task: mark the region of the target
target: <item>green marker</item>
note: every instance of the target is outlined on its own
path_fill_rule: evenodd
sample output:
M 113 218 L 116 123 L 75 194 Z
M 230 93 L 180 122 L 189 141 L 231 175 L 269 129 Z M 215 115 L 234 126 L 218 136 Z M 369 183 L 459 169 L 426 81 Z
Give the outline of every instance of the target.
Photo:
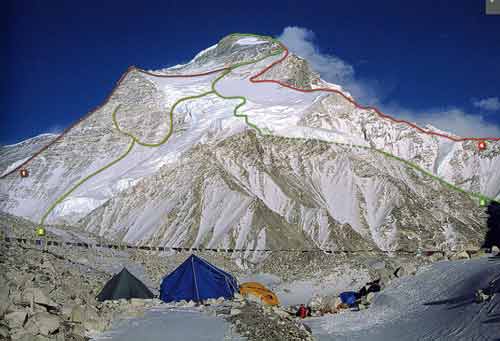
M 487 200 L 484 198 L 480 198 L 480 199 L 479 203 L 481 207 L 487 206 Z
M 41 236 L 39 237 L 45 236 L 45 229 L 42 227 L 38 227 L 36 230 L 36 231 L 37 236 Z

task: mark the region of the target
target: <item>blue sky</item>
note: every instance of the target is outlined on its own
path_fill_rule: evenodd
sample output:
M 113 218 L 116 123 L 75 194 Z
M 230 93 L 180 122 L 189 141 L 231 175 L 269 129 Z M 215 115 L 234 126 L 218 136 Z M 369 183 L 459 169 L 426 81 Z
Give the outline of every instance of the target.
M 227 2 L 223 1 L 87 1 L 83 2 L 61 1 L 10 0 L 2 12 L 4 29 L 1 34 L 4 71 L 0 84 L 2 121 L 0 135 L 0 144 L 13 143 L 44 132 L 58 132 L 101 103 L 111 90 L 119 77 L 131 64 L 147 69 L 156 69 L 188 61 L 199 51 L 215 43 L 225 35 L 235 32 L 264 34 L 280 37 L 291 50 L 310 60 L 326 79 L 344 86 L 363 104 L 375 104 L 388 114 L 413 120 L 421 124 L 431 123 L 442 129 L 462 134 L 500 136 L 500 16 L 485 16 L 483 0 L 423 1 L 289 1 L 280 3 L 276 1 Z

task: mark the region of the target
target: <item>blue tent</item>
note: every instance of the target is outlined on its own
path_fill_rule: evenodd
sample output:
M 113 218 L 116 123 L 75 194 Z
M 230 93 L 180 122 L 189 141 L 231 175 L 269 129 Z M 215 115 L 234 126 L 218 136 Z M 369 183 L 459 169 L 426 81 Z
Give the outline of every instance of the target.
M 163 279 L 160 288 L 160 298 L 165 302 L 185 300 L 200 301 L 210 298 L 216 298 L 223 297 L 227 299 L 233 298 L 234 292 L 238 290 L 237 281 L 233 276 L 216 267 L 205 260 L 194 255 L 192 255 L 171 273 Z
M 348 291 L 346 292 L 344 292 L 340 293 L 339 297 L 340 297 L 342 303 L 346 304 L 350 307 L 355 306 L 356 304 L 357 297 L 357 293 L 356 292 Z

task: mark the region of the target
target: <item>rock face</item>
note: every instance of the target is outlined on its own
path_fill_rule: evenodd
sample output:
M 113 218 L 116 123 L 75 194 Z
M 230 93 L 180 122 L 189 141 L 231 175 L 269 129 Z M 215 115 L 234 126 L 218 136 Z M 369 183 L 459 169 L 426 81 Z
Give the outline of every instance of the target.
M 268 56 L 280 46 L 263 38 L 236 36 L 232 35 L 197 55 L 190 63 L 158 71 L 158 75 L 195 74 L 253 60 L 260 61 L 238 67 L 214 84 L 217 74 L 191 78 L 162 78 L 134 69 L 128 71 L 110 97 L 109 101 L 29 164 L 30 177 L 24 179 L 14 173 L 0 182 L 0 210 L 38 221 L 51 205 L 79 181 L 124 155 L 135 135 L 137 142 L 123 160 L 85 181 L 48 215 L 48 223 L 68 223 L 103 236 L 132 243 L 167 246 L 250 249 L 298 249 L 309 248 L 356 249 L 477 248 L 483 241 L 487 218 L 484 209 L 470 196 L 453 189 L 396 158 L 383 154 L 388 152 L 450 182 L 465 190 L 500 199 L 500 143 L 489 143 L 486 151 L 480 153 L 473 142 L 455 142 L 420 133 L 407 125 L 381 118 L 372 111 L 359 109 L 340 94 L 300 93 L 273 84 L 251 83 L 250 78 L 282 56 Z M 290 56 L 260 76 L 259 80 L 272 78 L 308 90 L 322 85 L 341 91 L 341 87 L 323 82 L 301 57 Z M 167 113 L 179 99 L 204 93 L 212 89 L 224 96 L 244 96 L 248 102 L 238 110 L 248 117 L 234 116 L 234 108 L 240 102 L 221 98 L 213 94 L 183 101 L 172 111 L 173 123 Z M 19 146 L 6 146 L 0 150 L 0 166 L 7 168 L 32 152 Z
M 406 124 L 398 123 L 382 118 L 374 111 L 359 109 L 340 95 L 334 94 L 322 98 L 308 108 L 299 124 L 309 127 L 329 131 L 341 131 L 343 140 L 337 136 L 337 141 L 364 145 L 387 152 L 417 165 L 431 173 L 467 191 L 478 192 L 493 198 L 500 198 L 499 173 L 495 170 L 500 167 L 500 143 L 494 142 L 487 144 L 491 147 L 486 153 L 479 153 L 476 141 L 455 142 L 439 137 L 422 133 Z M 426 130 L 454 137 L 453 134 L 443 132 L 429 125 Z
M 492 246 L 491 251 L 492 254 L 495 255 L 496 255 L 500 254 L 500 248 L 497 246 Z
M 106 203 L 80 222 L 92 232 L 108 235 L 112 233 L 123 235 L 127 241 L 141 236 L 141 241 L 208 247 L 274 249 L 310 249 L 318 246 L 328 249 L 395 249 L 438 248 L 447 245 L 474 248 L 481 243 L 485 230 L 483 212 L 463 194 L 455 192 L 436 182 L 423 178 L 409 167 L 368 150 L 353 151 L 348 147 L 273 137 L 258 139 L 251 132 L 235 136 L 215 145 L 200 146 L 186 155 L 181 162 L 164 167 L 155 175 L 143 180 Z M 169 187 L 162 191 L 157 190 L 165 183 L 176 183 L 176 188 Z M 127 230 L 120 230 L 120 226 L 127 226 Z M 185 174 L 194 174 L 187 179 Z M 153 213 L 149 208 L 155 206 Z
M 262 75 L 257 79 L 274 79 L 281 80 L 285 83 L 297 88 L 306 89 L 312 89 L 314 85 L 318 85 L 322 82 L 318 74 L 313 71 L 306 60 L 294 55 L 290 55 L 281 63 L 277 65 Z M 340 90 L 340 87 L 336 88 Z
M 470 255 L 465 251 L 461 251 L 451 255 L 449 258 L 451 260 L 459 260 L 470 259 Z

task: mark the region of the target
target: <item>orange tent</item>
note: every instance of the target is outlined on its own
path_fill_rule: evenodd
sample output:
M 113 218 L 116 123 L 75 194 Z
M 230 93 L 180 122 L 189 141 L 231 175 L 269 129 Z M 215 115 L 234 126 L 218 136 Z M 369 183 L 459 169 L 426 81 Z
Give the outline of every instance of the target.
M 268 290 L 265 286 L 260 283 L 256 282 L 245 282 L 240 285 L 240 288 L 255 288 L 264 289 Z
M 261 302 L 267 305 L 279 305 L 279 300 L 277 296 L 263 285 L 257 282 L 245 282 L 240 285 L 240 294 L 245 297 L 252 296 L 255 298 L 260 299 Z

